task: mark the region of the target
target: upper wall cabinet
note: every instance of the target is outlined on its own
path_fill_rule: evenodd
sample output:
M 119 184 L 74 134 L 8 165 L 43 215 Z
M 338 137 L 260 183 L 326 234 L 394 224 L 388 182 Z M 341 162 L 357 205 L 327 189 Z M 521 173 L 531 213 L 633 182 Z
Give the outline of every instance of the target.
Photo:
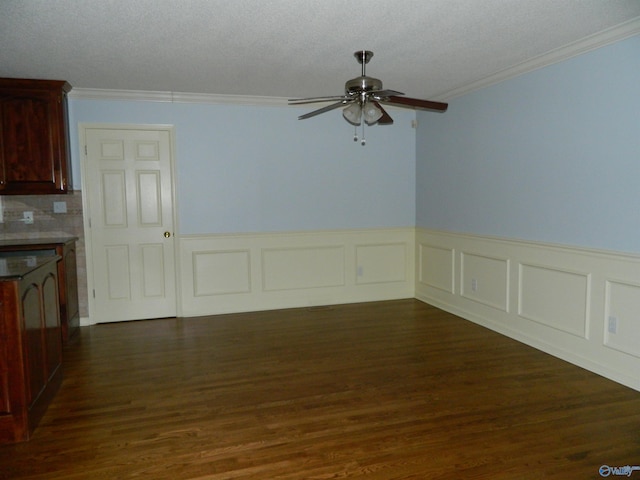
M 51 194 L 67 193 L 71 187 L 70 171 L 70 159 L 68 149 L 67 93 L 72 89 L 66 81 L 0 78 L 0 195 Z

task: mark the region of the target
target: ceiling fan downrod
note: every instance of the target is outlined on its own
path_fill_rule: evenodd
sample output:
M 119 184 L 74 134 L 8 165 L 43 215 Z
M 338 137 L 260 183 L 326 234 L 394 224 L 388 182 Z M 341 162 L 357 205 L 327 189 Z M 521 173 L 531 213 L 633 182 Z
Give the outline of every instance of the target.
M 360 50 L 362 51 L 358 51 L 354 52 L 354 55 L 359 63 L 362 65 L 361 69 L 362 73 L 360 74 L 364 77 L 365 76 L 366 66 L 374 55 L 372 51 L 364 50 Z

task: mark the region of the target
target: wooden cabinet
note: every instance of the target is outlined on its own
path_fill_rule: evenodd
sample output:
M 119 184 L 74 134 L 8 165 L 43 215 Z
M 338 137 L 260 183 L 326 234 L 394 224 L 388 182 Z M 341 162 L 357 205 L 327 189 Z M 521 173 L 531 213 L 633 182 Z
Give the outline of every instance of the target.
M 77 265 L 76 244 L 75 240 L 56 245 L 56 253 L 62 257 L 58 264 L 59 286 L 60 314 L 62 341 L 66 342 L 79 332 L 80 322 Z
M 79 330 L 80 317 L 79 308 L 76 243 L 77 237 L 22 239 L 0 240 L 0 257 L 43 255 L 53 256 L 58 255 L 60 259 L 57 266 L 61 332 L 63 342 L 69 341 Z
M 66 81 L 16 79 L 0 78 L 0 194 L 52 194 L 67 193 L 71 187 L 68 141 L 68 128 L 66 94 L 72 89 Z
M 0 443 L 15 442 L 28 440 L 58 389 L 62 379 L 62 345 L 60 335 L 57 270 L 57 257 L 16 257 L 0 259 L 0 367 Z

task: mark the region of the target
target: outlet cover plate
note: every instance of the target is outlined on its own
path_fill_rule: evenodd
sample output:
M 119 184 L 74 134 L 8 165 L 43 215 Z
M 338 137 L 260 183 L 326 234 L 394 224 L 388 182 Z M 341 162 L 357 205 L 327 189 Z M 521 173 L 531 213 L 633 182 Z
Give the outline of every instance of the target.
M 53 213 L 67 213 L 67 206 L 66 201 L 55 201 L 57 202 L 53 202 Z

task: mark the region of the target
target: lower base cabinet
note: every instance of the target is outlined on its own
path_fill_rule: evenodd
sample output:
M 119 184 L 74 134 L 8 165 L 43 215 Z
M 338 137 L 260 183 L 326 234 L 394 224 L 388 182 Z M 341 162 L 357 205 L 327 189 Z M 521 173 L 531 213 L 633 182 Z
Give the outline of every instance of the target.
M 57 257 L 37 257 L 23 258 L 0 259 L 0 443 L 20 442 L 28 440 L 60 386 L 62 379 L 62 349 L 57 271 Z
M 14 256 L 51 255 L 61 257 L 58 263 L 58 285 L 61 331 L 63 343 L 67 342 L 79 332 L 79 309 L 76 248 L 77 237 L 64 237 L 60 238 L 16 239 L 0 240 L 0 258 Z

